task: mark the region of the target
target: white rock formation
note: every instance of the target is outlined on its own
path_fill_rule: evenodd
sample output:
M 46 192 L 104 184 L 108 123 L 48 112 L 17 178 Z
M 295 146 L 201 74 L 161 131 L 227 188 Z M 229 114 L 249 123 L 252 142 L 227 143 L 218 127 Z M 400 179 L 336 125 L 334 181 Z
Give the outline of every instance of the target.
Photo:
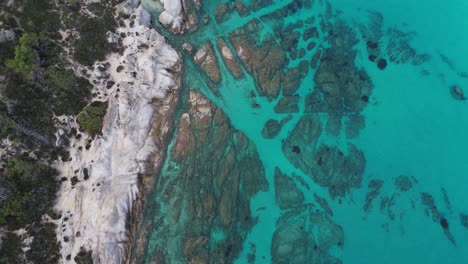
M 94 263 L 122 263 L 128 248 L 129 234 L 126 222 L 139 192 L 141 174 L 150 173 L 155 166 L 153 157 L 159 153 L 157 135 L 168 130 L 167 124 L 158 119 L 163 111 L 170 112 L 169 106 L 164 103 L 168 96 L 167 92 L 177 90 L 180 85 L 181 60 L 178 53 L 166 43 L 164 38 L 153 29 L 146 27 L 148 14 L 140 7 L 135 9 L 132 5 L 135 1 L 130 0 L 119 9 L 136 14 L 137 20 L 132 28 L 127 20 L 126 27 L 118 28 L 118 33 L 125 33 L 127 37 L 122 40 L 125 48 L 123 55 L 113 54 L 106 60 L 110 64 L 105 73 L 110 75 L 109 80 L 116 82 L 111 89 L 101 88 L 108 96 L 109 107 L 104 121 L 103 133 L 89 144 L 87 136 L 72 140 L 70 152 L 72 160 L 58 164 L 62 175 L 69 179 L 62 184 L 56 207 L 62 214 L 61 219 L 57 220 L 58 227 L 57 234 L 62 246 L 62 263 L 73 263 L 73 259 L 81 248 L 92 250 Z M 92 74 L 92 78 L 103 74 L 96 69 Z M 70 179 L 76 176 L 79 182 L 73 185 Z
M 158 18 L 161 23 L 167 28 L 171 29 L 175 33 L 182 33 L 184 26 L 184 18 L 182 0 L 160 0 L 164 7 L 164 11 L 160 14 Z

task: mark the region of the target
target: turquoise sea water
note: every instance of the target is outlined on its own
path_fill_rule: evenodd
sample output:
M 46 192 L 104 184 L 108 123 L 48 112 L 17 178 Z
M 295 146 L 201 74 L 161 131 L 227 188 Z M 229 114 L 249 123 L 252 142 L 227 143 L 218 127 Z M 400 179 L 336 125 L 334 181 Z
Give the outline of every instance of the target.
M 450 86 L 456 84 L 468 91 L 468 78 L 464 73 L 468 72 L 468 18 L 468 2 L 457 0 L 447 2 L 433 1 L 408 1 L 330 0 L 329 7 L 355 31 L 360 41 L 350 49 L 358 50 L 354 64 L 368 73 L 374 86 L 369 102 L 363 111 L 365 126 L 355 139 L 346 139 L 343 131 L 337 136 L 322 134 L 319 141 L 345 148 L 350 141 L 363 151 L 366 161 L 361 187 L 352 189 L 342 198 L 331 198 L 327 190 L 315 182 L 289 160 L 282 150 L 282 142 L 294 128 L 304 112 L 304 99 L 299 101 L 299 110 L 283 128 L 278 136 L 272 139 L 263 138 L 261 131 L 269 119 L 280 120 L 288 115 L 275 113 L 274 108 L 281 97 L 272 101 L 257 95 L 253 99 L 250 94 L 254 85 L 253 78 L 247 74 L 243 79 L 235 80 L 222 62 L 220 53 L 216 51 L 223 79 L 217 87 L 221 96 L 216 96 L 204 83 L 204 77 L 185 53 L 185 86 L 197 88 L 226 113 L 233 125 L 255 143 L 265 170 L 270 189 L 255 196 L 250 205 L 252 216 L 259 219 L 243 242 L 244 246 L 235 263 L 247 263 L 250 243 L 256 245 L 256 263 L 272 263 L 271 240 L 277 227 L 277 219 L 286 211 L 280 209 L 275 201 L 274 176 L 275 166 L 288 175 L 296 174 L 309 188 L 298 185 L 304 195 L 305 203 L 315 203 L 314 193 L 326 198 L 334 214 L 332 220 L 342 226 L 345 236 L 343 248 L 335 248 L 331 254 L 348 263 L 468 263 L 468 229 L 461 224 L 460 214 L 468 212 L 468 102 L 457 100 L 450 94 Z M 403 39 L 419 54 L 425 54 L 426 59 L 419 63 L 389 63 L 383 71 L 369 60 L 366 45 L 359 28 L 375 24 L 376 14 L 383 19 L 380 43 L 390 43 L 396 39 Z M 196 47 L 208 40 L 215 44 L 218 36 L 224 36 L 254 18 L 259 18 L 289 4 L 293 1 L 273 1 L 274 3 L 246 17 L 240 17 L 234 12 L 231 19 L 221 24 L 211 23 L 188 36 L 174 36 L 156 25 L 177 48 L 186 40 Z M 293 15 L 284 18 L 285 25 L 312 16 L 316 17 L 315 26 L 326 18 L 327 2 L 315 1 L 311 8 L 303 8 Z M 431 209 L 421 202 L 421 193 L 428 193 L 433 197 L 438 212 L 449 224 L 451 240 L 441 225 L 439 218 L 434 220 L 426 211 Z M 370 189 L 368 185 L 371 180 L 383 180 L 383 186 L 373 203 L 372 211 L 362 210 Z M 297 94 L 303 99 L 314 89 L 314 69 L 302 81 Z M 407 192 L 400 192 L 393 183 L 400 174 L 413 178 L 413 188 Z M 155 254 L 150 247 L 154 243 L 165 244 L 150 232 L 146 259 Z M 203 1 L 207 14 L 213 14 L 219 1 Z M 275 33 L 272 25 L 265 22 L 262 33 Z M 328 44 L 322 31 L 317 42 L 325 48 Z M 151 222 L 151 216 L 164 211 L 153 212 L 150 207 L 146 213 L 147 221 Z M 315 53 L 316 48 L 304 55 L 309 61 Z M 291 60 L 289 67 L 296 67 L 300 60 Z M 397 37 L 388 30 L 397 28 L 399 33 Z M 386 199 L 390 201 L 387 206 L 379 207 Z M 149 11 L 153 5 L 148 0 L 146 6 Z M 299 47 L 305 47 L 307 43 L 298 42 Z M 252 108 L 252 101 L 261 106 Z M 158 10 L 152 10 L 156 18 Z M 156 203 L 158 194 L 153 194 Z

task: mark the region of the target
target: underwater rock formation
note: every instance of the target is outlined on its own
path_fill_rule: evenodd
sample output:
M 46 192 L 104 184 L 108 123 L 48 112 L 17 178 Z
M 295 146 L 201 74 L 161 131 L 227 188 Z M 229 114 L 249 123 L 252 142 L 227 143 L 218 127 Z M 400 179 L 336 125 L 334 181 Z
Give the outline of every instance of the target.
M 277 168 L 275 168 L 275 191 L 276 201 L 280 209 L 284 209 L 291 208 L 298 206 L 302 204 L 304 200 L 304 195 L 294 182 L 290 177 L 284 174 Z
M 274 233 L 271 247 L 272 263 L 322 263 L 339 264 L 343 262 L 331 254 L 330 252 L 337 248 L 342 248 L 344 244 L 344 235 L 342 227 L 334 223 L 328 215 L 324 213 L 318 212 L 311 206 L 303 206 L 286 212 L 277 222 L 277 228 Z
M 369 212 L 372 206 L 372 203 L 374 200 L 380 193 L 380 191 L 383 185 L 383 180 L 371 180 L 368 185 L 368 188 L 371 190 L 366 194 L 365 201 L 365 205 L 364 203 L 363 209 L 365 212 Z
M 187 103 L 187 111 L 182 114 L 178 124 L 178 130 L 164 170 L 157 181 L 154 189 L 156 200 L 148 202 L 152 209 L 150 237 L 157 241 L 155 245 L 148 245 L 147 251 L 158 252 L 154 258 L 166 263 L 229 263 L 237 256 L 246 235 L 255 221 L 250 214 L 250 200 L 258 191 L 267 191 L 268 185 L 265 179 L 263 166 L 252 142 L 240 132 L 233 129 L 224 113 L 196 90 L 190 90 Z
M 318 145 L 318 140 L 322 132 L 322 126 L 319 116 L 315 114 L 309 114 L 302 117 L 297 124 L 286 140 L 283 145 L 283 151 L 288 159 L 298 168 L 311 177 L 315 182 L 324 187 L 328 188 L 331 197 L 342 196 L 352 188 L 360 187 L 365 166 L 365 158 L 363 152 L 357 149 L 353 144 L 349 143 L 348 148 L 347 155 L 342 151 L 336 147 L 322 145 Z
M 287 116 L 280 121 L 275 120 L 271 119 L 266 122 L 264 127 L 262 130 L 262 136 L 265 138 L 273 138 L 277 136 L 280 132 L 282 128 L 287 122 L 291 120 L 292 116 L 290 115 Z
M 457 100 L 466 100 L 463 89 L 459 86 L 457 85 L 453 85 L 450 87 L 450 91 L 453 98 Z
M 449 241 L 455 245 L 456 245 L 456 242 L 454 237 L 450 230 L 448 221 L 442 214 L 439 210 L 432 195 L 426 192 L 422 192 L 424 193 L 421 193 L 421 202 L 422 204 L 425 208 L 425 212 L 427 216 L 431 217 L 432 221 L 440 225 L 445 235 L 449 240 Z
M 467 229 L 468 229 L 468 214 L 465 214 L 461 213 L 460 216 L 460 222 L 463 227 Z

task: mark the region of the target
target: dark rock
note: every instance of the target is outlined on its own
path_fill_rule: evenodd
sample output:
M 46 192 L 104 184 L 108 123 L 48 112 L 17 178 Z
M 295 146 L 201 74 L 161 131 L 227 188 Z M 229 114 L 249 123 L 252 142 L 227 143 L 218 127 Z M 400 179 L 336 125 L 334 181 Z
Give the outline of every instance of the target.
M 299 154 L 301 153 L 301 151 L 299 147 L 297 146 L 293 146 L 292 151 L 293 152 Z
M 376 42 L 371 41 L 367 41 L 367 42 L 366 44 L 369 49 L 377 49 L 378 47 L 378 43 Z
M 372 54 L 368 56 L 369 61 L 374 62 L 376 61 L 377 57 L 376 55 Z
M 454 99 L 459 100 L 466 100 L 463 89 L 460 86 L 456 85 L 452 85 L 450 88 L 451 94 Z
M 468 214 L 460 213 L 460 222 L 463 227 L 467 229 L 468 229 Z
M 387 66 L 387 62 L 386 60 L 381 58 L 381 59 L 378 60 L 377 65 L 380 70 L 384 70 Z
M 87 168 L 85 168 L 84 167 L 83 172 L 84 177 L 83 178 L 84 180 L 88 180 L 90 176 Z
M 394 183 L 398 190 L 402 192 L 406 192 L 410 190 L 413 186 L 413 183 L 409 176 L 401 175 L 396 178 Z
M 76 185 L 79 181 L 77 176 L 73 176 L 71 179 L 71 182 L 72 186 Z
M 271 119 L 267 121 L 263 129 L 262 130 L 262 134 L 264 138 L 273 138 L 277 136 L 280 132 L 282 128 L 288 121 L 292 119 L 292 116 L 290 115 L 285 118 L 281 120 L 281 122 Z
M 303 40 L 306 41 L 312 38 L 318 38 L 319 36 L 319 35 L 318 31 L 316 27 L 311 27 L 313 28 L 306 29 L 303 34 Z
M 449 224 L 446 218 L 442 217 L 441 217 L 439 222 L 440 222 L 441 227 L 446 230 L 450 229 L 449 228 Z

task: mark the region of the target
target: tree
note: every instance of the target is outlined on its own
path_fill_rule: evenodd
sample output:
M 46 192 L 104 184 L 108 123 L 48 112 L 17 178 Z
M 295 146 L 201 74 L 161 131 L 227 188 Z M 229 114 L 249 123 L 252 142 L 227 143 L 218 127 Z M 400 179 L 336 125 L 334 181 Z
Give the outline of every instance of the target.
M 32 79 L 34 73 L 39 67 L 39 63 L 40 61 L 38 53 L 35 48 L 39 47 L 39 37 L 34 33 L 26 33 L 21 36 L 19 43 L 15 48 L 15 55 L 14 59 L 9 59 L 5 60 L 5 66 L 21 74 L 23 78 L 28 79 Z

